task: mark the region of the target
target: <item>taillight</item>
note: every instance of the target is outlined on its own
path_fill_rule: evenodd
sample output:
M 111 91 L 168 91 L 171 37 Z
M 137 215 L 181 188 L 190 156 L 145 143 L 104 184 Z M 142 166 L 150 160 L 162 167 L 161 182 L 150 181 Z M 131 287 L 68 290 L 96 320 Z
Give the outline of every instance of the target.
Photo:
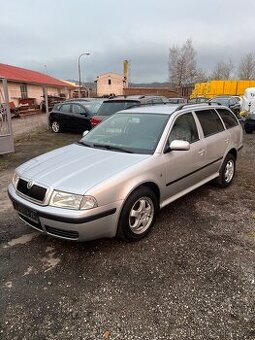
M 99 124 L 102 120 L 99 118 L 95 116 L 90 119 L 92 127 L 93 127 Z

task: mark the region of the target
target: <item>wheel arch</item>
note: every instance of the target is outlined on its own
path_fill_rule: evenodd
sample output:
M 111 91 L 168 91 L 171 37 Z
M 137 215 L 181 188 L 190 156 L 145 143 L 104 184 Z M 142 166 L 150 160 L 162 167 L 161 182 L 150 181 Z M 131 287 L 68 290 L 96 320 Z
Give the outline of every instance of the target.
M 229 150 L 228 154 L 232 154 L 230 155 L 234 156 L 235 160 L 237 159 L 237 150 L 234 148 L 233 148 Z
M 158 185 L 154 182 L 150 181 L 145 181 L 147 182 L 140 183 L 136 186 L 132 188 L 132 189 L 128 194 L 125 199 L 122 206 L 122 209 L 125 204 L 125 203 L 132 193 L 139 189 L 139 188 L 144 187 L 149 188 L 155 195 L 157 199 L 157 210 L 159 210 L 160 202 L 160 190 Z

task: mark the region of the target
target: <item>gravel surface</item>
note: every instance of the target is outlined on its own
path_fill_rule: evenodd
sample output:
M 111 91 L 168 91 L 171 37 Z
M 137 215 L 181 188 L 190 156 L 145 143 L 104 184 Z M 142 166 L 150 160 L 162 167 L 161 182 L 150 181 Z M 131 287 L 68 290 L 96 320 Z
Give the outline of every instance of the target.
M 209 184 L 176 201 L 161 211 L 151 235 L 137 243 L 127 243 L 114 239 L 101 240 L 84 243 L 67 242 L 43 236 L 23 224 L 13 211 L 6 195 L 6 187 L 15 166 L 26 159 L 51 148 L 79 139 L 78 135 L 65 134 L 54 135 L 44 130 L 40 138 L 35 134 L 20 140 L 16 146 L 17 154 L 0 158 L 0 197 L 1 201 L 0 216 L 0 339 L 87 339 L 128 339 L 221 340 L 255 340 L 255 334 L 255 160 L 255 135 L 245 135 L 245 145 L 238 163 L 238 171 L 233 185 L 227 189 L 219 189 Z
M 13 133 L 14 137 L 20 136 L 26 134 L 26 133 L 30 133 L 35 130 L 41 127 L 46 127 L 47 125 L 47 117 L 45 113 L 39 113 L 41 114 L 36 113 L 38 114 L 26 115 L 22 116 L 18 118 L 13 118 L 12 121 L 12 125 Z

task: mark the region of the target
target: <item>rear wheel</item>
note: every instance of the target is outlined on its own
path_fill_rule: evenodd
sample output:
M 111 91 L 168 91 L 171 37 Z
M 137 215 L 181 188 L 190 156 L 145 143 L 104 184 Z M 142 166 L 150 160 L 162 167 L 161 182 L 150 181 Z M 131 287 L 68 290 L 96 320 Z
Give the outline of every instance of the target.
M 253 130 L 254 129 L 248 128 L 246 126 L 245 131 L 247 134 L 252 134 Z
M 153 191 L 146 187 L 140 187 L 129 196 L 123 208 L 119 221 L 117 235 L 126 241 L 136 241 L 141 239 L 147 235 L 150 231 L 155 221 L 156 214 L 157 208 L 157 200 L 156 196 Z
M 229 186 L 232 182 L 234 178 L 236 167 L 236 161 L 235 157 L 231 154 L 228 154 L 225 159 L 221 167 L 219 176 L 216 180 L 216 184 L 220 187 L 224 188 Z
M 52 121 L 51 124 L 51 130 L 55 133 L 57 133 L 61 132 L 61 128 L 59 122 L 57 121 Z

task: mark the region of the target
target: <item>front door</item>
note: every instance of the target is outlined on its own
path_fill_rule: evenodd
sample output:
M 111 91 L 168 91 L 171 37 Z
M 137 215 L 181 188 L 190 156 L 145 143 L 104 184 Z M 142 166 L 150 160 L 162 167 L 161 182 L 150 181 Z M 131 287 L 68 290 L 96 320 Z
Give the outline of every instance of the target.
M 182 140 L 190 142 L 190 150 L 186 151 L 173 150 L 165 154 L 164 153 L 165 178 L 165 185 L 166 187 L 164 200 L 165 200 L 191 187 L 203 179 L 200 170 L 205 164 L 205 156 L 206 152 L 204 142 L 200 137 L 198 131 L 195 120 L 192 113 L 190 112 L 178 116 L 175 121 L 169 135 L 167 143 L 170 145 L 173 140 Z

